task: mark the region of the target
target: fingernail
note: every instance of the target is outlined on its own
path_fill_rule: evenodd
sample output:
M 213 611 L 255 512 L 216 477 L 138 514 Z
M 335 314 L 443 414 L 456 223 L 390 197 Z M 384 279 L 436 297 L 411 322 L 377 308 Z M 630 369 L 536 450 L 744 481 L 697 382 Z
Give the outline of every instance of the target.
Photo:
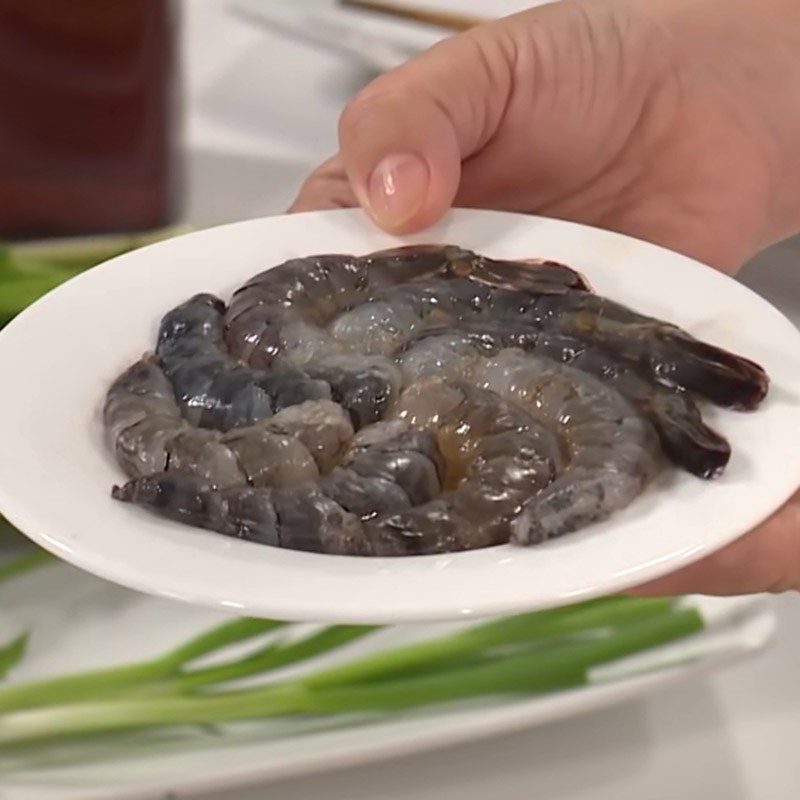
M 410 154 L 398 154 L 388 156 L 381 161 L 371 174 L 368 183 L 368 195 L 370 211 L 378 223 L 388 228 L 399 227 L 415 215 L 424 203 L 429 184 L 429 173 L 427 165 L 420 157 Z

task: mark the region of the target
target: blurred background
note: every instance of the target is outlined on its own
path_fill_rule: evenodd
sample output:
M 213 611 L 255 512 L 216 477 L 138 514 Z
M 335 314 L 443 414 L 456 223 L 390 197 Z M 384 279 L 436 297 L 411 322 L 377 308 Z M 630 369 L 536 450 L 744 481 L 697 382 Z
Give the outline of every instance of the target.
M 389 15 L 359 8 L 359 0 L 303 0 L 291 3 L 268 0 L 71 0 L 1 0 L 0 19 L 0 238 L 18 239 L 149 230 L 187 221 L 198 226 L 284 211 L 308 170 L 336 150 L 336 119 L 346 99 L 375 76 L 473 21 L 514 12 L 538 3 L 533 0 L 429 0 L 427 14 Z M 770 299 L 784 296 L 785 262 L 794 258 L 796 241 L 778 246 L 757 259 L 758 289 Z M 421 3 L 395 0 L 394 10 L 417 9 Z M 748 265 L 742 279 L 750 281 L 755 267 Z

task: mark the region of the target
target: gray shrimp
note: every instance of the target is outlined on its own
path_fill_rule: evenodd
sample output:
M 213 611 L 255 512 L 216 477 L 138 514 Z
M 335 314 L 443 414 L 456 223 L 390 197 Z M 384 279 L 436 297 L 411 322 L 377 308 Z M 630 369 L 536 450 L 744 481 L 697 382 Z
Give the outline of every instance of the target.
M 454 375 L 522 407 L 537 421 L 560 435 L 568 443 L 569 463 L 555 481 L 527 503 L 525 512 L 514 524 L 515 540 L 521 543 L 537 543 L 604 518 L 633 500 L 658 469 L 660 452 L 655 430 L 619 392 L 579 369 L 509 347 L 497 351 L 495 343 L 484 339 L 474 342 L 474 349 L 453 347 L 453 338 L 459 334 L 452 332 L 422 340 L 417 345 L 429 353 L 444 345 L 450 356 L 445 374 Z M 418 425 L 440 424 L 453 401 L 452 390 L 441 389 L 403 394 L 394 412 Z M 400 355 L 402 369 L 416 368 L 415 346 Z M 478 345 L 497 354 L 489 358 L 480 356 Z M 463 333 L 462 345 L 470 338 Z
M 729 457 L 728 443 L 704 425 L 693 394 L 736 408 L 755 408 L 766 393 L 769 381 L 758 365 L 693 338 L 687 332 L 597 296 L 579 273 L 555 262 L 494 260 L 456 246 L 417 245 L 358 256 L 334 254 L 292 260 L 256 276 L 235 293 L 228 308 L 214 295 L 196 295 L 162 319 L 156 358 L 148 356 L 118 378 L 107 395 L 104 418 L 108 440 L 130 480 L 112 492 L 117 499 L 149 507 L 164 516 L 240 538 L 299 550 L 367 556 L 424 554 L 485 547 L 508 541 L 528 546 L 603 519 L 631 503 L 660 467 L 661 450 L 678 464 L 706 478 L 720 473 Z
M 134 477 L 169 471 L 195 474 L 220 487 L 245 485 L 266 486 L 288 486 L 312 480 L 333 467 L 353 436 L 353 429 L 348 416 L 341 407 L 329 400 L 310 401 L 282 410 L 272 417 L 254 425 L 223 432 L 194 428 L 182 418 L 169 382 L 154 358 L 150 356 L 137 362 L 116 380 L 108 392 L 104 408 L 104 423 L 108 442 L 125 474 Z
M 521 410 L 500 401 L 489 392 L 463 387 L 450 389 L 457 395 L 448 412 L 424 431 L 399 418 L 366 426 L 355 436 L 341 464 L 317 482 L 287 489 L 218 489 L 200 477 L 169 473 L 142 477 L 114 490 L 114 498 L 147 506 L 169 518 L 246 539 L 286 547 L 337 554 L 385 556 L 431 553 L 488 546 L 508 540 L 510 519 L 521 509 L 525 496 L 551 481 L 562 460 L 558 441 Z M 415 384 L 400 399 L 412 406 L 416 395 L 431 388 Z
M 425 554 L 489 546 L 507 541 L 512 530 L 516 543 L 534 544 L 605 518 L 633 500 L 655 473 L 659 462 L 655 432 L 618 393 L 575 369 L 507 348 L 493 358 L 467 362 L 465 381 L 452 385 L 436 379 L 411 384 L 401 395 L 391 412 L 395 419 L 364 428 L 352 442 L 340 466 L 322 480 L 293 488 L 253 490 L 248 494 L 204 484 L 198 475 L 192 483 L 168 473 L 136 479 L 115 490 L 115 498 L 152 506 L 168 516 L 230 534 L 263 541 L 263 530 L 237 515 L 239 506 L 230 499 L 247 497 L 249 504 L 280 524 L 272 540 L 283 546 L 362 555 Z M 193 491 L 171 488 L 176 481 Z
M 434 442 L 428 433 L 408 430 L 405 426 L 390 437 L 364 438 L 352 449 L 344 463 L 316 482 L 290 487 L 219 487 L 201 476 L 182 473 L 162 472 L 137 478 L 112 490 L 115 499 L 143 506 L 171 519 L 247 540 L 300 550 L 351 555 L 382 555 L 387 549 L 367 538 L 364 529 L 365 521 L 410 507 L 414 503 L 424 503 L 440 492 L 439 461 Z
M 371 254 L 362 258 L 334 255 L 295 259 L 259 275 L 234 294 L 226 315 L 225 339 L 233 354 L 254 367 L 277 366 L 284 369 L 299 369 L 312 378 L 321 378 L 331 386 L 332 397 L 347 407 L 357 427 L 378 420 L 385 406 L 397 393 L 397 375 L 389 360 L 377 361 L 398 347 L 422 326 L 474 315 L 491 300 L 491 289 L 487 284 L 465 278 L 446 278 L 455 271 L 466 273 L 478 270 L 485 260 L 473 253 L 453 247 L 414 246 Z M 548 287 L 553 284 L 553 265 L 542 266 Z M 573 285 L 575 273 L 564 266 L 565 281 Z M 360 353 L 373 356 L 366 373 Z
M 334 353 L 309 362 L 304 369 L 310 377 L 324 380 L 331 387 L 332 399 L 347 409 L 357 429 L 379 420 L 397 396 L 402 384 L 402 375 L 392 360 L 384 357 L 354 354 L 338 354 Z
M 338 316 L 330 329 L 336 343 L 369 354 L 389 355 L 419 332 L 430 326 L 445 324 L 456 324 L 462 320 L 474 318 L 491 303 L 493 289 L 481 283 L 468 279 L 455 278 L 451 279 L 427 279 L 385 288 L 372 294 L 363 302 Z
M 449 384 L 434 377 L 411 385 L 402 393 L 393 411 L 398 420 L 433 432 L 444 465 L 443 492 L 429 501 L 392 514 L 386 514 L 364 523 L 365 533 L 373 549 L 384 555 L 425 554 L 481 548 L 508 542 L 511 524 L 522 509 L 526 499 L 551 483 L 563 466 L 563 454 L 557 436 L 522 409 L 500 398 L 492 392 L 463 383 Z
M 718 405 L 743 410 L 754 410 L 767 395 L 770 380 L 762 367 L 753 361 L 697 339 L 676 325 L 640 314 L 625 306 L 598 295 L 585 292 L 569 291 L 561 294 L 539 295 L 528 312 L 536 317 L 538 324 L 600 346 L 621 360 L 635 365 L 652 381 L 672 390 L 688 391 L 705 398 Z
M 232 355 L 254 367 L 264 368 L 290 346 L 296 335 L 286 335 L 287 326 L 302 331 L 302 341 L 316 341 L 315 353 L 326 347 L 336 347 L 330 343 L 336 338 L 325 330 L 336 314 L 348 311 L 392 287 L 428 280 L 446 278 L 467 278 L 472 285 L 500 286 L 521 283 L 526 291 L 559 292 L 589 288 L 583 278 L 571 268 L 551 262 L 528 262 L 494 261 L 453 245 L 415 245 L 376 252 L 360 257 L 341 254 L 324 255 L 293 259 L 257 275 L 235 292 L 225 316 L 225 339 Z M 347 324 L 340 323 L 339 335 L 346 341 Z
M 184 418 L 196 426 L 224 431 L 252 424 L 282 409 L 308 400 L 329 399 L 331 394 L 330 386 L 323 381 L 310 378 L 298 369 L 273 372 L 251 369 L 232 360 L 226 350 L 223 335 L 223 315 L 226 308 L 220 299 L 208 294 L 199 294 L 169 312 L 163 319 L 159 331 L 157 353 L 167 377 L 172 385 Z
M 490 303 L 493 284 L 504 285 L 524 273 L 531 288 L 541 274 L 541 291 L 563 291 L 567 288 L 586 285 L 575 271 L 552 262 L 524 263 L 493 261 L 458 247 L 420 245 L 377 252 L 361 257 L 334 254 L 292 260 L 256 276 L 234 294 L 225 316 L 225 340 L 232 354 L 252 367 L 296 369 L 313 378 L 320 378 L 330 384 L 332 397 L 348 408 L 357 427 L 378 420 L 384 408 L 397 394 L 397 376 L 389 360 L 371 361 L 367 372 L 358 355 L 387 356 L 423 326 L 473 316 Z
M 222 332 L 223 303 L 215 297 L 201 294 L 180 305 L 165 316 L 160 329 L 158 353 L 187 421 L 200 426 L 225 431 L 253 424 L 274 414 L 309 400 L 333 399 L 347 409 L 357 427 L 376 421 L 386 406 L 396 396 L 400 383 L 399 371 L 389 359 L 368 358 L 352 353 L 337 353 L 324 342 L 301 367 L 284 362 L 269 370 L 258 370 L 234 362 L 226 352 Z
M 189 426 L 181 415 L 170 384 L 154 357 L 147 356 L 134 364 L 114 381 L 107 394 L 103 414 L 107 442 L 125 473 L 130 476 L 141 476 L 165 470 L 171 465 L 173 469 L 190 467 L 193 471 L 210 476 L 220 485 L 235 485 L 246 480 L 234 455 L 228 448 L 220 444 L 217 432 L 205 431 Z
M 362 554 L 363 536 L 360 518 L 347 512 L 313 485 L 285 488 L 262 488 L 244 487 L 220 488 L 200 476 L 180 473 L 164 472 L 145 476 L 113 488 L 112 495 L 115 499 L 149 508 L 160 515 L 179 522 L 230 536 L 273 546 L 305 551 L 358 555 Z
M 607 517 L 630 504 L 658 471 L 660 451 L 655 431 L 620 394 L 593 377 L 569 366 L 512 349 L 504 349 L 496 357 L 480 362 L 473 373 L 473 380 L 503 397 L 520 405 L 545 424 L 560 432 L 567 445 L 569 464 L 553 482 L 526 502 L 523 512 L 512 523 L 513 541 L 523 545 L 535 544 L 570 532 Z
M 567 334 L 513 323 L 473 323 L 454 328 L 432 328 L 420 334 L 396 354 L 396 359 L 407 378 L 418 379 L 427 375 L 440 375 L 457 379 L 478 357 L 496 354 L 502 347 L 515 347 L 573 366 L 599 378 L 625 396 L 656 428 L 665 454 L 677 465 L 699 477 L 712 478 L 721 474 L 730 458 L 730 446 L 725 439 L 706 425 L 692 396 L 684 392 L 676 392 L 645 379 L 633 365 L 619 359 L 599 346 Z
M 362 257 L 336 254 L 293 259 L 257 275 L 233 294 L 225 319 L 225 337 L 230 353 L 254 367 L 266 367 L 292 344 L 293 335 L 284 331 L 291 326 L 302 333 L 302 340 L 316 339 L 317 345 L 309 353 L 330 352 L 332 336 L 324 329 L 336 315 L 363 302 L 371 292 L 383 286 L 401 283 L 410 278 L 436 274 L 446 269 L 449 257 L 444 248 L 418 248 L 404 254 L 399 251 L 386 251 Z

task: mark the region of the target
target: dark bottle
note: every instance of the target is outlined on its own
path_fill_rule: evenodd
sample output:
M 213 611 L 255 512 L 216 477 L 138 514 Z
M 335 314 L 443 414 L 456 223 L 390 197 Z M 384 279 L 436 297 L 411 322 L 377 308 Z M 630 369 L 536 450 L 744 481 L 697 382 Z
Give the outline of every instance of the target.
M 130 231 L 159 227 L 172 221 L 175 213 L 176 46 L 177 10 L 172 0 L 0 0 L 0 237 L 14 238 Z

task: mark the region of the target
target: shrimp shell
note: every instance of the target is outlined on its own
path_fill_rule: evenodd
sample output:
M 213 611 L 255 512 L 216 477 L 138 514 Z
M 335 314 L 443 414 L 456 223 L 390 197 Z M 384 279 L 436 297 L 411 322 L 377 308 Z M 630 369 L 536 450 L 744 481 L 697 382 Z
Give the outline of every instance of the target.
M 623 305 L 600 296 L 582 292 L 567 292 L 560 295 L 542 296 L 536 301 L 543 325 L 598 345 L 625 361 L 637 365 L 652 381 L 668 388 L 692 392 L 706 398 L 715 404 L 740 410 L 756 409 L 767 395 L 770 380 L 761 366 L 748 359 L 731 353 L 717 346 L 698 340 L 676 325 L 639 314 Z
M 464 383 L 451 386 L 438 379 L 430 379 L 407 387 L 394 410 L 400 420 L 411 419 L 436 433 L 438 447 L 445 467 L 444 492 L 426 503 L 365 522 L 364 529 L 374 552 L 385 555 L 424 554 L 481 548 L 508 541 L 511 521 L 519 514 L 526 499 L 549 484 L 562 466 L 561 449 L 556 437 L 523 410 L 502 400 L 493 393 Z M 420 402 L 423 398 L 427 405 L 425 412 L 420 413 Z
M 213 295 L 199 294 L 167 313 L 160 326 L 157 352 L 166 375 L 172 385 L 180 407 L 187 421 L 198 426 L 223 430 L 252 424 L 288 406 L 308 400 L 330 398 L 330 388 L 324 381 L 314 380 L 299 370 L 291 369 L 270 373 L 249 368 L 233 361 L 225 349 L 223 334 L 224 303 Z
M 568 448 L 569 463 L 562 473 L 545 489 L 528 500 L 522 513 L 512 524 L 513 540 L 519 544 L 535 544 L 573 531 L 590 523 L 602 520 L 628 505 L 644 488 L 657 471 L 659 463 L 659 450 L 655 431 L 622 396 L 593 377 L 574 368 L 513 349 L 506 349 L 480 364 L 474 372 L 474 380 L 503 397 L 520 404 L 535 417 L 561 431 Z
M 561 293 L 588 288 L 588 284 L 576 271 L 554 262 L 520 262 L 491 260 L 454 245 L 415 245 L 380 251 L 359 257 L 343 254 L 323 255 L 292 259 L 257 275 L 235 292 L 225 316 L 225 340 L 232 355 L 253 367 L 265 368 L 283 351 L 281 330 L 289 324 L 305 322 L 307 335 L 313 328 L 320 332 L 329 324 L 337 313 L 346 312 L 369 300 L 371 296 L 395 287 L 433 279 L 467 278 L 473 286 L 504 287 L 521 283 L 526 291 Z M 346 322 L 340 322 L 338 334 L 347 343 L 351 343 Z M 382 313 L 392 315 L 392 309 L 385 307 Z M 372 347 L 380 348 L 379 342 Z
M 221 488 L 249 484 L 257 486 L 297 484 L 313 480 L 336 464 L 353 436 L 353 429 L 348 416 L 341 407 L 330 401 L 310 401 L 285 409 L 273 417 L 251 426 L 235 429 L 226 433 L 196 428 L 183 420 L 166 377 L 152 356 L 147 356 L 127 370 L 111 385 L 104 408 L 104 419 L 108 443 L 126 474 L 133 477 L 169 471 L 190 472 Z
M 665 454 L 677 465 L 702 478 L 714 478 L 721 474 L 730 457 L 730 447 L 726 440 L 706 425 L 691 395 L 684 392 L 676 392 L 646 380 L 635 366 L 620 360 L 597 345 L 567 334 L 511 323 L 505 324 L 472 323 L 455 328 L 431 328 L 421 333 L 396 354 L 396 360 L 406 376 L 417 378 L 431 373 L 457 378 L 464 370 L 467 363 L 474 363 L 480 355 L 496 354 L 502 347 L 515 347 L 571 365 L 602 380 L 625 396 L 656 428 Z

